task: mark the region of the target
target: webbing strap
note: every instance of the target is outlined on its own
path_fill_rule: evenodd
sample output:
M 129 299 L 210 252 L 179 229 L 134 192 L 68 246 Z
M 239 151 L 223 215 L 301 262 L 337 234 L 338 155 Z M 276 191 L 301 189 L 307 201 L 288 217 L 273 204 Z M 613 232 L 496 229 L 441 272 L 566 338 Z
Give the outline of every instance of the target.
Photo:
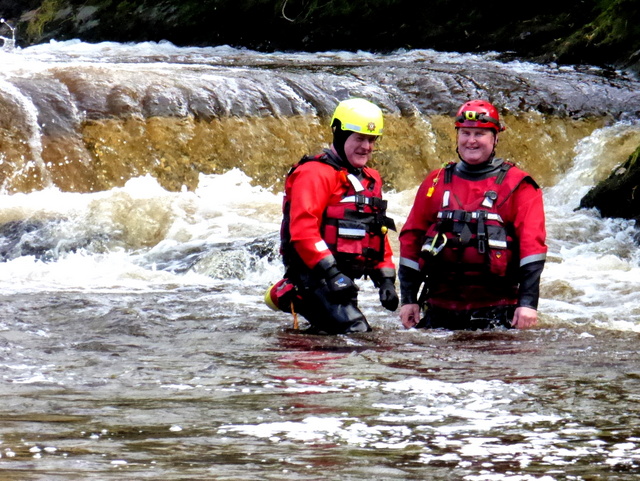
M 444 183 L 446 184 L 451 183 L 453 175 L 453 172 L 455 168 L 456 164 L 452 162 L 446 165 L 445 168 Z
M 503 220 L 499 214 L 495 213 L 488 213 L 485 211 L 476 211 L 470 212 L 462 210 L 450 210 L 446 211 L 438 211 L 437 218 L 441 220 L 451 220 L 463 222 L 469 222 L 472 220 L 477 220 L 482 214 L 485 219 L 499 222 L 503 224 Z
M 496 180 L 496 184 L 501 184 L 504 180 L 509 169 L 513 166 L 512 164 L 504 161 L 500 167 L 500 170 L 497 176 Z
M 340 200 L 340 203 L 354 203 L 358 205 L 367 205 L 377 209 L 386 210 L 387 206 L 387 201 L 377 197 L 368 197 L 361 194 L 350 196 L 345 197 Z

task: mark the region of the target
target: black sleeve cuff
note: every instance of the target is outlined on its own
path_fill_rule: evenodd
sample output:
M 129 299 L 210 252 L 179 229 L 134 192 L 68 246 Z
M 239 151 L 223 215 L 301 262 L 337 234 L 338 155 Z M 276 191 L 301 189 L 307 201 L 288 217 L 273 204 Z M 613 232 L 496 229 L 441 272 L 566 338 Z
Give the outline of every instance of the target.
M 544 261 L 535 261 L 520 267 L 519 272 L 519 290 L 518 307 L 529 307 L 537 310 L 539 300 L 540 282 L 541 275 L 544 267 Z
M 401 304 L 414 304 L 418 303 L 418 293 L 423 279 L 420 272 L 403 265 L 400 265 L 398 273 L 401 293 Z
M 396 274 L 395 269 L 391 268 L 381 268 L 373 271 L 369 276 L 374 284 L 374 286 L 379 288 L 384 279 L 391 279 L 395 284 Z

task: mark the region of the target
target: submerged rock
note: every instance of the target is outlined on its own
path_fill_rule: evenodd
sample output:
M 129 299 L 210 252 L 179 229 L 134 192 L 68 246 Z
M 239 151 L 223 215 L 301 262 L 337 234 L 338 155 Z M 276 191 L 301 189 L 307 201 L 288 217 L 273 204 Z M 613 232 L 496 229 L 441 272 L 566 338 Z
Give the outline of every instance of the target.
M 630 219 L 640 221 L 640 172 L 640 164 L 638 160 L 640 156 L 640 145 L 626 162 L 614 169 L 608 177 L 589 191 L 581 200 L 579 208 L 597 208 L 603 217 L 612 217 Z

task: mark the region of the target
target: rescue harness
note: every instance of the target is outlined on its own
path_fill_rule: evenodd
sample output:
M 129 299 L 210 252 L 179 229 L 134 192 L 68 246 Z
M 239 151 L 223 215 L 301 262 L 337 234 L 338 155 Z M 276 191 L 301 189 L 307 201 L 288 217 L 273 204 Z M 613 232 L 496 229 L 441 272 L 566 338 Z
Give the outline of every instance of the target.
M 498 210 L 523 180 L 530 178 L 526 173 L 517 169 L 520 175 L 506 175 L 515 164 L 504 161 L 497 169 L 497 174 L 492 174 L 493 182 L 486 192 L 478 209 L 466 210 L 452 207 L 453 202 L 451 198 L 454 192 L 446 186 L 451 185 L 456 165 L 455 161 L 444 166 L 444 190 L 440 207 L 437 214 L 437 220 L 427 231 L 425 241 L 421 249 L 427 271 L 437 272 L 439 276 L 451 277 L 456 275 L 456 282 L 471 284 L 478 282 L 478 274 L 494 274 L 500 277 L 510 274 L 511 259 L 516 257 L 513 227 L 505 222 Z
M 341 199 L 338 203 L 327 206 L 324 213 L 321 228 L 321 236 L 340 264 L 348 266 L 348 270 L 356 276 L 363 275 L 385 257 L 385 236 L 388 230 L 396 230 L 395 221 L 386 216 L 387 201 L 375 195 L 376 182 L 363 171 L 358 175 L 353 172 L 349 172 L 326 152 L 312 157 L 304 156 L 289 172 L 288 176 L 299 166 L 308 162 L 321 162 L 334 168 L 342 177 L 344 188 Z M 282 236 L 283 252 L 287 252 L 289 217 L 289 199 L 285 199 L 284 219 Z

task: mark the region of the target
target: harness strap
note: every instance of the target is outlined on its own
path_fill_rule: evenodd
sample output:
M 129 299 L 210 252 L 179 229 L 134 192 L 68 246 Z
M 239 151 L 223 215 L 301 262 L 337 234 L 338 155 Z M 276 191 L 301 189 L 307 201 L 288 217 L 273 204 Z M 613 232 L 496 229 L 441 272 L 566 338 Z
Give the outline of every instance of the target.
M 495 213 L 488 213 L 485 211 L 476 211 L 470 212 L 462 210 L 451 210 L 447 211 L 438 211 L 437 218 L 441 220 L 451 220 L 461 222 L 469 222 L 472 220 L 478 220 L 481 214 L 485 219 L 495 221 L 503 223 L 503 219 L 499 214 Z
M 365 190 L 364 187 L 360 181 L 356 176 L 352 174 L 347 174 L 347 178 L 351 184 L 355 192 L 357 193 L 361 192 Z
M 445 166 L 445 170 L 444 181 L 445 184 L 451 183 L 453 176 L 453 172 L 455 168 L 456 164 L 455 162 L 451 162 Z
M 478 251 L 481 255 L 486 253 L 486 239 L 487 237 L 485 225 L 485 220 L 487 216 L 487 211 L 479 211 L 478 214 L 477 236 L 478 246 Z
M 446 247 L 478 247 L 478 238 L 473 238 L 466 241 L 457 237 L 453 237 L 451 238 L 447 238 L 446 243 Z M 486 245 L 492 248 L 504 250 L 513 248 L 517 244 L 512 241 L 507 241 L 491 239 L 490 238 L 486 241 Z M 437 244 L 439 239 L 435 241 L 427 239 L 422 249 L 423 252 L 429 252 L 432 250 L 430 246 L 431 243 Z M 437 248 L 440 247 L 440 243 L 433 247 Z M 438 234 L 439 236 L 443 234 Z
M 503 162 L 501 166 L 498 174 L 496 180 L 496 184 L 500 185 L 504 180 L 509 170 L 509 169 L 514 165 L 509 162 Z
M 354 203 L 357 205 L 367 205 L 375 209 L 386 210 L 387 208 L 387 201 L 380 198 L 374 197 L 367 197 L 361 194 L 356 194 L 356 195 L 344 197 L 339 203 Z

